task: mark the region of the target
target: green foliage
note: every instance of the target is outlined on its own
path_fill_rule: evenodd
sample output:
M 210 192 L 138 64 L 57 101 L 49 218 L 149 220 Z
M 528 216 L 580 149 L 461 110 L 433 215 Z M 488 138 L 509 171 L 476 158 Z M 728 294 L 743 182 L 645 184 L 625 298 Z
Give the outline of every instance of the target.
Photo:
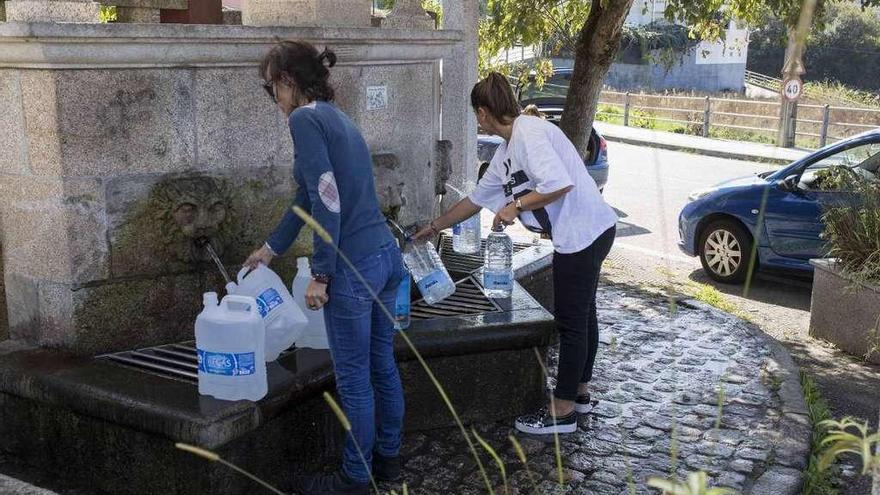
M 102 23 L 117 22 L 117 8 L 114 6 L 102 6 L 100 10 L 99 17 L 99 21 Z
M 854 3 L 843 2 L 827 4 L 825 22 L 814 26 L 804 58 L 807 73 L 803 76 L 806 80 L 816 83 L 824 81 L 835 81 L 858 89 L 874 91 L 880 90 L 880 82 L 873 72 L 864 68 L 880 65 L 880 9 L 874 8 L 863 9 Z M 783 62 L 786 44 L 786 33 L 783 21 L 777 18 L 770 18 L 751 33 L 748 66 L 750 70 L 770 75 L 779 75 Z M 857 94 L 843 94 L 846 100 L 862 100 L 865 96 Z M 828 89 L 842 91 L 832 86 Z M 875 96 L 870 99 L 876 102 Z
M 829 431 L 822 443 L 827 448 L 820 460 L 820 469 L 828 469 L 840 455 L 847 453 L 854 454 L 862 461 L 862 474 L 868 474 L 871 470 L 880 466 L 880 454 L 877 454 L 875 449 L 880 443 L 880 432 L 869 432 L 868 422 L 860 423 L 851 418 L 845 418 L 839 421 L 831 420 L 822 421 L 822 425 Z
M 846 166 L 835 166 L 823 171 L 825 177 L 819 182 L 825 187 L 832 187 L 852 194 L 855 200 L 845 205 L 828 208 L 824 213 L 825 235 L 830 245 L 829 255 L 837 258 L 843 271 L 856 281 L 875 284 L 880 283 L 880 182 L 864 178 Z
M 736 492 L 727 488 L 710 488 L 708 485 L 708 477 L 705 472 L 701 472 L 689 473 L 686 481 L 680 483 L 673 480 L 666 480 L 658 478 L 650 478 L 646 484 L 650 487 L 660 489 L 664 495 L 724 495 L 735 494 Z
M 835 477 L 829 470 L 820 468 L 819 461 L 825 451 L 825 447 L 822 443 L 827 434 L 827 427 L 824 422 L 831 419 L 831 414 L 814 381 L 806 373 L 801 372 L 801 385 L 812 427 L 811 444 L 809 463 L 804 475 L 804 482 L 803 495 L 836 495 L 837 491 L 833 488 Z

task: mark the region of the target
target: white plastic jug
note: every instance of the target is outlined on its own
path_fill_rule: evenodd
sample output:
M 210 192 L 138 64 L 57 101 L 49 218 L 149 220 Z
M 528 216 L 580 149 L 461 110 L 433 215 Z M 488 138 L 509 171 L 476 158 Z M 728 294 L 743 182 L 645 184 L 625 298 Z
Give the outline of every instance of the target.
M 296 348 L 329 349 L 324 317 L 323 308 L 316 311 L 308 310 L 304 311 L 308 322 L 302 336 L 295 342 Z M 311 280 L 311 271 L 308 258 L 302 257 L 297 259 L 297 273 L 293 281 L 291 291 L 295 301 L 301 308 L 306 308 L 305 296 L 306 290 Z
M 295 302 L 280 277 L 274 272 L 264 265 L 260 264 L 253 271 L 246 267 L 242 268 L 237 275 L 237 284 L 232 282 L 227 285 L 227 293 L 232 294 L 249 296 L 256 299 L 259 313 L 265 321 L 266 327 L 266 349 L 265 356 L 267 363 L 276 360 L 281 352 L 291 347 L 300 336 L 308 321 L 302 310 Z
M 195 334 L 198 359 L 198 389 L 200 394 L 209 395 L 221 400 L 247 400 L 256 401 L 265 396 L 268 390 L 265 357 L 265 326 L 258 309 L 255 298 L 235 295 L 224 297 L 222 302 L 218 305 L 216 292 L 203 294 L 204 310 L 198 315 L 195 325 Z

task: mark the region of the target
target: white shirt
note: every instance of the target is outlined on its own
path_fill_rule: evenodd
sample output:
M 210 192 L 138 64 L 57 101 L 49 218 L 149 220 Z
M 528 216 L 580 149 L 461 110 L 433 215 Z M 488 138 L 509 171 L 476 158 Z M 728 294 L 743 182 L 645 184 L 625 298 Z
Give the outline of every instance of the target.
M 618 217 L 614 211 L 604 200 L 575 147 L 558 127 L 540 118 L 525 115 L 515 118 L 510 142 L 500 144 L 485 174 L 469 198 L 473 203 L 496 213 L 506 205 L 532 191 L 548 194 L 573 185 L 572 190 L 556 201 L 539 209 L 522 213 L 519 218 L 526 226 L 540 229 L 551 234 L 555 250 L 563 254 L 576 253 L 588 247 L 603 233 L 616 224 Z

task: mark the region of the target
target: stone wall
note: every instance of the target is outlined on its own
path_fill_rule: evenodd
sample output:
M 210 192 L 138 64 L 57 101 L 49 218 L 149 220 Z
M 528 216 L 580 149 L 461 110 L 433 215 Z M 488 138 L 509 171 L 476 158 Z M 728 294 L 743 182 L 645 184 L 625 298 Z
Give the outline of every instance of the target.
M 439 72 L 441 60 L 461 54 L 459 32 L 329 28 L 270 28 L 166 25 L 0 24 L 0 118 L 0 191 L 3 254 L 11 338 L 86 353 L 97 353 L 189 339 L 203 291 L 220 289 L 222 284 L 199 243 L 209 238 L 233 273 L 249 251 L 262 243 L 294 195 L 291 174 L 293 150 L 286 121 L 262 89 L 256 66 L 274 37 L 309 40 L 336 49 L 340 63 L 331 71 L 339 106 L 360 126 L 373 153 L 397 158 L 377 161 L 378 188 L 386 209 L 404 223 L 431 216 L 441 170 L 435 154 L 441 139 Z M 460 147 L 470 114 L 460 112 L 458 121 L 443 118 Z M 272 266 L 289 280 L 294 266 L 293 255 Z M 310 244 L 302 237 L 293 254 L 308 254 Z M 460 148 L 453 169 L 463 170 Z M 457 97 L 456 105 L 466 109 L 466 101 Z

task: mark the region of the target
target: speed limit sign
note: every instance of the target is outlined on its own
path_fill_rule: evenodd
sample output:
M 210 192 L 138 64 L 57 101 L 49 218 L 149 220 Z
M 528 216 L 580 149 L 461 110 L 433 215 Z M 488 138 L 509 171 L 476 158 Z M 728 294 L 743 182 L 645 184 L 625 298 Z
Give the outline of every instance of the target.
M 795 101 L 799 99 L 803 92 L 803 83 L 800 78 L 796 77 L 784 80 L 782 91 L 782 96 L 789 101 Z

